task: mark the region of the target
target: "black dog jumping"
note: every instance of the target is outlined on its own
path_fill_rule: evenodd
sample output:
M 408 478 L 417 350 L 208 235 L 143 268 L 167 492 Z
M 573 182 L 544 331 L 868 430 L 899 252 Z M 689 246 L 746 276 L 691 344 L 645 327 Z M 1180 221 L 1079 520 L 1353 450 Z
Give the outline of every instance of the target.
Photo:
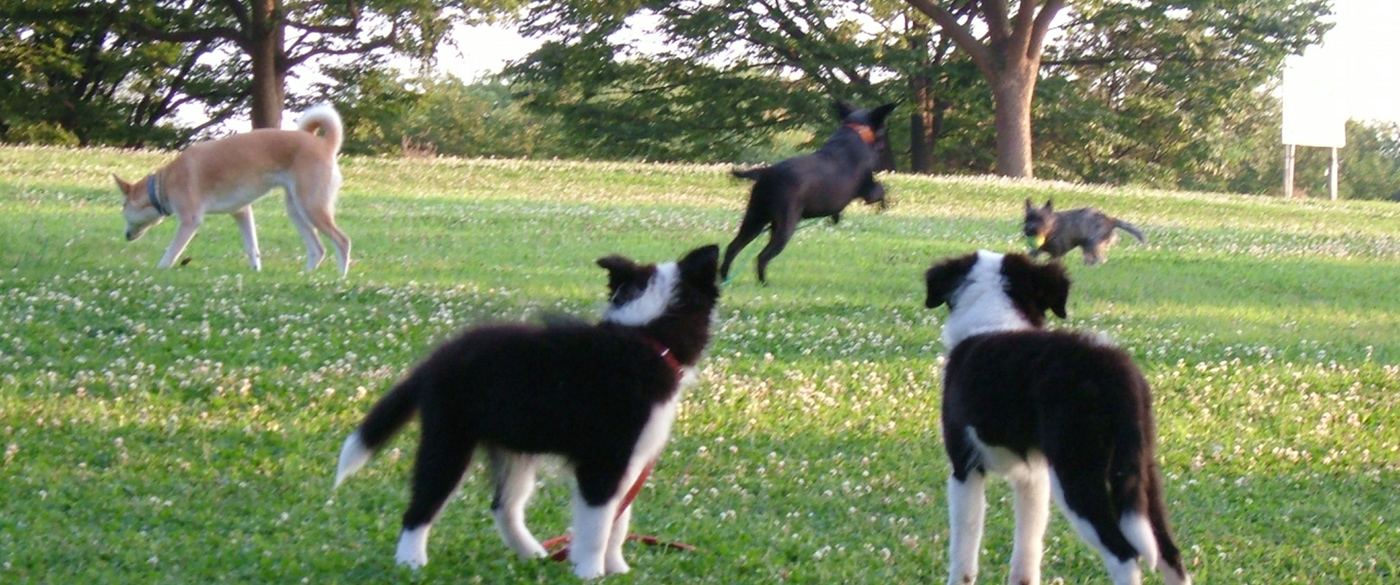
M 733 260 L 744 247 L 771 226 L 770 242 L 758 253 L 757 272 L 759 281 L 766 284 L 766 266 L 789 243 L 801 219 L 831 217 L 833 223 L 839 222 L 840 213 L 857 196 L 869 204 L 884 204 L 884 187 L 873 179 L 879 160 L 878 151 L 884 140 L 886 118 L 897 105 L 893 102 L 873 109 L 857 109 L 839 102 L 836 107 L 842 124 L 816 153 L 785 160 L 773 165 L 744 171 L 734 170 L 734 176 L 755 180 L 746 211 L 736 236 L 726 249 L 720 275 L 727 280 Z

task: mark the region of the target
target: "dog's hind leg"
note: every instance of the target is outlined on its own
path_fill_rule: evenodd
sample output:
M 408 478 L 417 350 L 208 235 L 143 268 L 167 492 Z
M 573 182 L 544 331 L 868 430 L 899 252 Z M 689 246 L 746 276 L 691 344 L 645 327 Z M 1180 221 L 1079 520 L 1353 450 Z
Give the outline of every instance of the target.
M 1084 264 L 1090 266 L 1098 265 L 1102 260 L 1102 251 L 1098 248 L 1099 244 L 1095 243 L 1086 243 L 1082 248 L 1082 253 Z
M 1086 264 L 1093 265 L 1103 264 L 1107 262 L 1107 252 L 1110 247 L 1117 242 L 1117 234 L 1109 228 L 1102 237 L 1085 243 L 1083 248 Z
M 299 203 L 293 189 L 289 187 L 285 196 L 285 205 L 289 216 L 305 244 L 307 254 L 306 271 L 313 271 L 324 258 L 326 250 L 313 228 L 305 211 Z
M 961 481 L 955 475 L 949 478 L 947 495 L 949 508 L 950 536 L 949 546 L 950 562 L 949 585 L 970 585 L 975 583 L 979 566 L 978 558 L 985 517 L 985 473 L 971 470 Z
M 432 524 L 453 492 L 457 489 L 470 462 L 476 440 L 464 437 L 450 422 L 431 415 L 429 409 L 422 409 L 422 435 L 414 466 L 412 494 L 409 506 L 403 517 L 402 531 L 395 558 L 396 562 L 417 570 L 428 562 L 426 545 Z
M 1141 585 L 1141 573 L 1138 562 L 1139 553 L 1129 541 L 1118 523 L 1108 488 L 1103 479 L 1107 474 L 1108 460 L 1079 454 L 1052 461 L 1051 482 L 1053 495 L 1077 533 L 1101 555 L 1115 585 Z M 1060 463 L 1070 463 L 1066 467 Z
M 537 457 L 511 452 L 498 448 L 492 448 L 488 450 L 495 487 L 495 493 L 491 506 L 498 531 L 506 543 L 521 559 L 541 558 L 548 555 L 544 548 L 528 529 L 525 522 L 524 511 L 535 488 L 535 478 L 539 461 Z
M 313 224 L 318 229 L 329 236 L 336 248 L 337 254 L 338 266 L 342 277 L 347 276 L 350 263 L 351 240 L 336 225 L 329 207 L 308 208 L 308 214 Z
M 334 167 L 317 169 L 311 172 L 316 173 L 315 180 L 301 180 L 299 184 L 308 187 L 301 195 L 299 202 L 311 224 L 318 230 L 329 237 L 336 249 L 339 269 L 342 277 L 347 276 L 350 262 L 351 241 L 338 227 L 334 220 L 334 210 L 341 179 L 338 169 Z
M 1015 585 L 1040 585 L 1040 566 L 1043 554 L 1043 538 L 1049 519 L 1050 489 L 1048 468 L 1043 456 L 1037 453 L 1028 457 L 1025 469 L 1018 471 L 1011 479 L 1014 489 L 1015 537 L 1011 559 L 1010 584 Z
M 769 262 L 783 250 L 796 232 L 800 215 L 796 213 L 790 213 L 785 217 L 775 220 L 769 242 L 760 252 L 757 259 L 757 274 L 760 282 L 766 284 L 766 268 Z
M 762 233 L 770 220 L 762 214 L 753 210 L 748 210 L 742 222 L 737 235 L 726 248 L 724 259 L 721 265 L 720 273 L 722 281 L 728 279 L 732 263 L 736 256 L 750 243 Z
M 239 227 L 245 251 L 253 270 L 260 271 L 261 265 L 254 220 L 251 205 L 231 213 L 233 218 Z

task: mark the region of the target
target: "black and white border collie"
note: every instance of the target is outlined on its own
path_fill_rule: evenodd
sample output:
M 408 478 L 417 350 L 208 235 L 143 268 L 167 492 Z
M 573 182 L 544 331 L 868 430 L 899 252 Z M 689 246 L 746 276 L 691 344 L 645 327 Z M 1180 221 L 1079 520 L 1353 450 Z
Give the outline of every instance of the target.
M 950 585 L 975 582 L 985 511 L 984 481 L 988 470 L 1007 476 L 1014 486 L 1015 535 L 1009 583 L 1040 584 L 1040 561 L 1052 494 L 1079 535 L 1102 554 L 1115 585 L 1140 584 L 1139 560 L 1161 571 L 1170 585 L 1191 583 L 1170 532 L 1160 472 L 1154 460 L 1154 426 L 1149 385 L 1126 353 L 1093 336 L 1070 332 L 1042 330 L 1047 310 L 1064 319 L 1070 281 L 1059 263 L 1037 264 L 1021 254 L 1002 255 L 983 251 L 939 262 L 926 272 L 927 307 L 950 306 L 942 338 L 949 349 L 944 380 L 943 435 L 953 471 L 948 486 L 950 525 Z
M 695 380 L 694 368 L 709 340 L 711 317 L 719 295 L 717 280 L 718 247 L 713 245 L 691 251 L 679 261 L 645 266 L 616 255 L 596 261 L 609 272 L 610 299 L 600 323 L 556 322 L 543 325 L 496 325 L 473 328 L 442 345 L 380 400 L 342 447 L 335 485 L 354 473 L 417 412 L 421 420 L 421 439 L 414 467 L 411 502 L 404 516 L 395 561 L 415 569 L 427 564 L 427 541 L 432 522 L 459 484 L 478 446 L 487 453 L 496 490 L 491 506 L 501 538 L 522 558 L 541 558 L 547 553 L 525 525 L 524 510 L 535 485 L 535 473 L 542 454 L 563 456 L 575 474 L 572 558 L 577 576 L 589 578 L 629 571 L 621 550 L 627 534 L 631 508 L 617 516 L 620 500 L 646 465 L 657 457 L 670 433 L 683 385 Z

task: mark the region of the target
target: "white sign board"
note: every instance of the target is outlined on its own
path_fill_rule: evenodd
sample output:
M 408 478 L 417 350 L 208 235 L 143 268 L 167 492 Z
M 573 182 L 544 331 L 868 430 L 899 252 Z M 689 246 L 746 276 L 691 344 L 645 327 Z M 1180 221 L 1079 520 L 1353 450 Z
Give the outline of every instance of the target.
M 1328 51 L 1318 47 L 1311 47 L 1304 56 L 1289 56 L 1285 63 L 1283 82 L 1282 144 L 1339 148 L 1345 146 L 1345 125 L 1347 116 L 1341 91 L 1345 80 L 1344 64 L 1336 51 Z

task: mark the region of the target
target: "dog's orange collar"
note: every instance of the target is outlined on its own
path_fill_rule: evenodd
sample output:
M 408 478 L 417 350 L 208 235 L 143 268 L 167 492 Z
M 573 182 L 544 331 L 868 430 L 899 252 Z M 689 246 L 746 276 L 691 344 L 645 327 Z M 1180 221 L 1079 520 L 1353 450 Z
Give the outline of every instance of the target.
M 856 132 L 867 145 L 873 145 L 876 140 L 876 135 L 872 128 L 868 125 L 856 123 L 848 123 L 844 126 Z

